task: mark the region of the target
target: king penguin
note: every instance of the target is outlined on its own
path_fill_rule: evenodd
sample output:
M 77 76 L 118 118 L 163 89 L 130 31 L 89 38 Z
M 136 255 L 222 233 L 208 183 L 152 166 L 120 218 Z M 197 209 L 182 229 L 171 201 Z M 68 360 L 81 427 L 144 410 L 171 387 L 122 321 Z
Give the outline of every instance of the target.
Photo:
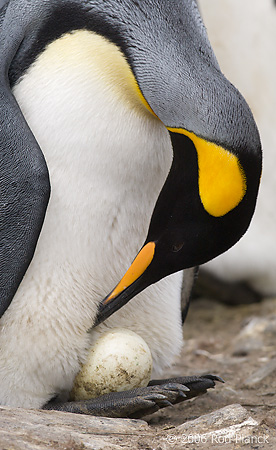
M 30 408 L 52 407 L 66 411 L 136 417 L 205 391 L 215 384 L 216 376 L 186 377 L 152 382 L 148 387 L 125 393 L 111 394 L 81 405 L 59 401 L 69 391 L 89 348 L 102 332 L 119 326 L 131 329 L 143 336 L 152 351 L 154 376 L 159 376 L 179 354 L 183 343 L 182 336 L 180 298 L 183 275 L 186 287 L 191 284 L 195 267 L 226 251 L 245 233 L 254 212 L 261 170 L 261 147 L 258 132 L 251 112 L 244 99 L 220 71 L 194 0 L 68 0 L 40 1 L 11 0 L 3 3 L 0 12 L 1 180 L 0 219 L 0 307 L 0 404 Z

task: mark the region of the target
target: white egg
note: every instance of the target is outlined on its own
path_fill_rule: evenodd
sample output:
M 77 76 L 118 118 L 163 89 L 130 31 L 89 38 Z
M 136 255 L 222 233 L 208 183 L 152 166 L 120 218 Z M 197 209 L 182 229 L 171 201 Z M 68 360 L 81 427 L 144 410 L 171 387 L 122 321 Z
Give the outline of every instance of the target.
M 146 386 L 150 380 L 152 368 L 152 358 L 150 350 L 145 341 L 138 335 L 131 330 L 120 328 L 115 328 L 101 335 L 89 352 L 86 363 L 82 367 L 75 379 L 71 395 L 71 400 L 84 400 L 97 397 L 110 392 L 123 391 L 138 387 Z

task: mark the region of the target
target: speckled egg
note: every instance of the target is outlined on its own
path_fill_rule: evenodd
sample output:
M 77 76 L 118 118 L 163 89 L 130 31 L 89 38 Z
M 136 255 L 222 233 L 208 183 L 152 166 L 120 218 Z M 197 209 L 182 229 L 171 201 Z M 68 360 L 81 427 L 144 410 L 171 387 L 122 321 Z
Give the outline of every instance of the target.
M 150 349 L 144 340 L 138 335 L 131 330 L 120 328 L 115 328 L 102 334 L 90 351 L 86 362 L 82 367 L 75 379 L 73 388 L 70 396 L 72 400 L 85 400 L 96 397 L 110 392 L 123 391 L 139 387 L 146 386 L 150 380 L 152 368 L 152 359 Z

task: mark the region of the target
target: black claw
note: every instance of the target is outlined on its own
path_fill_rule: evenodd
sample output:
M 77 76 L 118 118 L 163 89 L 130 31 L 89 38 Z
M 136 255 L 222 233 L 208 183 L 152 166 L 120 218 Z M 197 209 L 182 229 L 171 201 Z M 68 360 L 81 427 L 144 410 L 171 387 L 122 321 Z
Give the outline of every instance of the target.
M 183 384 L 176 382 L 172 382 L 174 381 L 167 383 L 165 383 L 162 387 L 166 389 L 175 391 L 176 390 L 184 392 L 189 392 L 190 390 L 190 388 Z
M 222 383 L 226 383 L 225 382 L 221 377 L 215 375 L 209 374 L 205 374 L 200 377 L 205 378 L 216 381 L 218 381 Z
M 170 406 L 173 406 L 173 402 L 172 404 L 171 402 L 167 400 L 163 400 L 162 402 L 158 403 L 158 405 L 161 409 L 162 408 Z
M 184 399 L 188 397 L 187 396 L 186 393 L 185 395 L 183 391 L 179 391 L 178 395 L 180 395 L 178 396 Z
M 159 401 L 165 400 L 167 399 L 166 395 L 154 393 L 147 395 L 143 397 L 144 399 L 154 401 L 161 400 Z

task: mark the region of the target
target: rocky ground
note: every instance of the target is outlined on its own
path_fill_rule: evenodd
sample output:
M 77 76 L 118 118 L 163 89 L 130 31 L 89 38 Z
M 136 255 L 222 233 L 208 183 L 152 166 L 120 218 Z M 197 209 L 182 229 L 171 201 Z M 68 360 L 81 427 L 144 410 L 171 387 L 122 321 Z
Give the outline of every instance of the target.
M 168 431 L 169 440 L 173 443 L 171 448 L 202 448 L 202 444 L 207 440 L 206 444 L 213 448 L 233 448 L 272 449 L 276 448 L 276 417 L 275 413 L 276 399 L 276 299 L 268 299 L 258 303 L 233 307 L 220 304 L 207 299 L 201 299 L 193 301 L 183 330 L 186 343 L 182 356 L 170 373 L 186 374 L 213 373 L 219 375 L 225 380 L 225 384 L 220 384 L 206 395 L 163 410 L 153 416 L 149 422 L 151 426 L 160 427 L 172 426 L 176 427 L 176 432 L 173 428 Z M 238 427 L 217 439 L 215 434 L 206 438 L 206 430 L 202 421 L 202 429 L 193 423 L 190 427 L 186 427 L 182 439 L 179 426 L 184 423 L 227 406 L 240 404 L 247 412 L 241 421 L 251 419 L 242 431 Z M 218 428 L 215 423 L 209 427 L 211 432 L 217 429 L 226 428 L 231 424 L 231 413 L 237 418 L 238 412 L 234 406 L 228 410 Z M 238 422 L 232 421 L 233 426 Z
M 193 302 L 184 327 L 185 347 L 178 362 L 166 375 L 186 375 L 206 373 L 218 374 L 225 380 L 225 384 L 220 384 L 206 395 L 160 411 L 142 421 L 130 421 L 122 419 L 100 419 L 55 412 L 39 412 L 1 408 L 0 433 L 0 449 L 18 450 L 25 449 L 111 450 L 130 449 L 148 450 L 193 449 L 211 448 L 218 449 L 264 449 L 268 450 L 276 448 L 276 419 L 275 415 L 276 395 L 276 299 L 269 299 L 251 305 L 230 307 L 202 298 Z

